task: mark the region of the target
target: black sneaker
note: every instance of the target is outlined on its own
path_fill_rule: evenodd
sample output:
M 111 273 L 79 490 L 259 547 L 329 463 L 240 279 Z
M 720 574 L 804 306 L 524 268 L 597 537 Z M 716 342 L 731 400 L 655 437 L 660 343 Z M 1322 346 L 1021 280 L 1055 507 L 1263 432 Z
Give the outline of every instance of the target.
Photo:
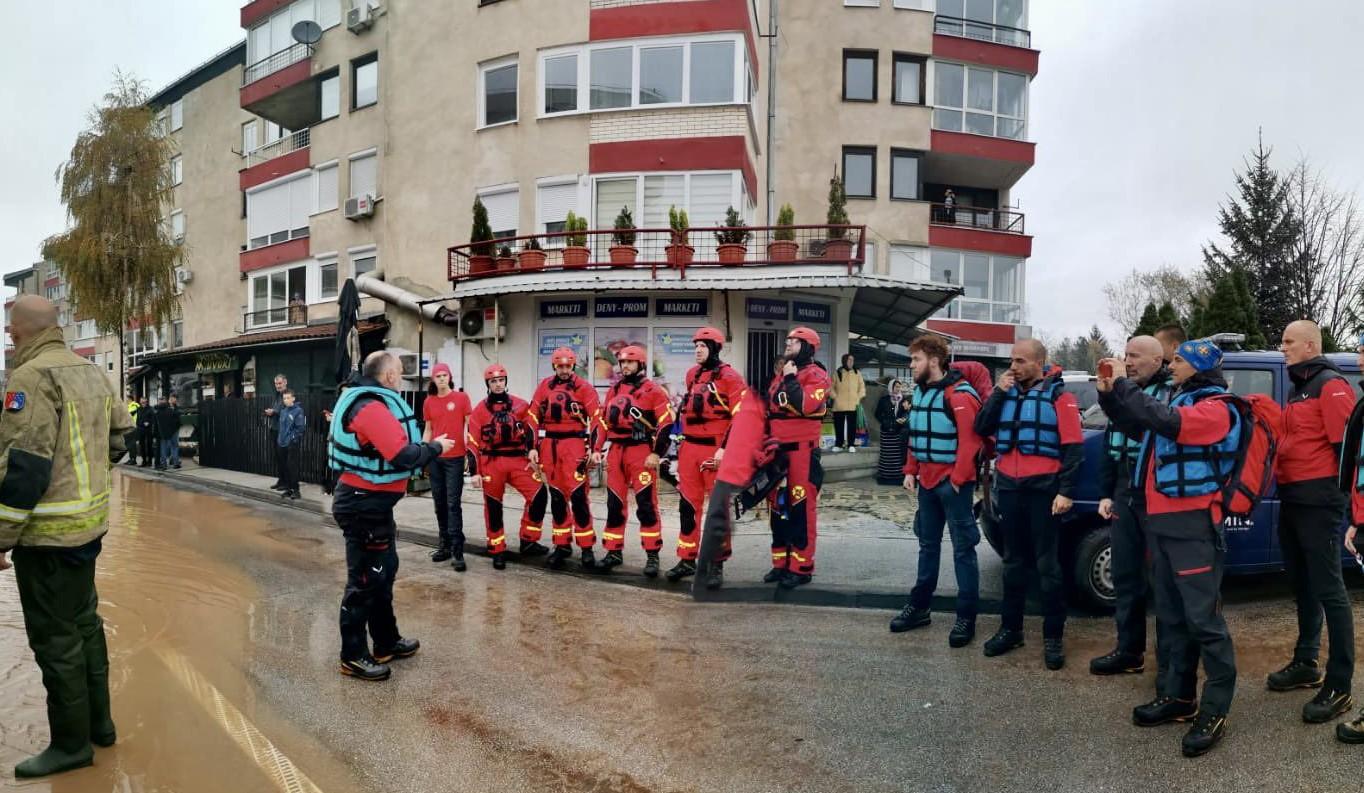
M 705 581 L 705 588 L 708 590 L 717 590 L 723 586 L 723 562 L 714 562 L 711 566 Z
M 812 581 L 812 575 L 804 574 L 800 574 L 790 571 L 786 571 L 782 579 L 778 583 L 778 587 L 782 589 L 790 590 L 809 583 Z
M 1044 638 L 1044 662 L 1047 669 L 1054 671 L 1059 670 L 1064 667 L 1066 658 L 1065 659 L 1063 640 L 1059 638 Z
M 963 617 L 958 617 L 949 635 L 949 646 L 953 648 L 963 648 L 973 640 L 975 633 L 975 624 L 974 620 Z
M 1336 736 L 1338 741 L 1349 744 L 1364 744 L 1364 712 L 1359 717 L 1351 721 L 1338 724 L 1336 728 Z
M 342 659 L 340 663 L 340 671 L 342 675 L 355 677 L 359 679 L 370 681 L 378 681 L 387 680 L 391 675 L 391 670 L 388 665 L 376 663 L 371 656 L 365 656 L 359 659 L 351 660 Z
M 600 562 L 596 566 L 599 571 L 604 572 L 608 572 L 613 568 L 623 564 L 623 552 L 619 550 L 608 551 Z
M 462 552 L 455 552 L 451 567 L 457 572 L 464 572 L 468 569 Z
M 568 546 L 556 546 L 549 556 L 545 565 L 551 569 L 560 570 L 565 568 L 567 561 L 572 557 L 572 549 Z
M 520 541 L 519 552 L 520 555 L 526 557 L 533 557 L 547 554 L 549 552 L 547 548 L 537 541 L 524 541 Z
M 597 565 L 594 554 L 593 549 L 589 548 L 583 548 L 581 554 L 581 558 L 580 563 L 582 568 L 588 570 L 594 570 Z
M 503 554 L 497 554 L 493 556 L 493 567 L 497 570 L 504 570 L 506 567 L 506 561 Z
M 430 555 L 430 560 L 434 563 L 441 563 L 450 560 L 453 556 L 453 550 L 447 546 L 442 546 L 434 550 Z
M 295 489 L 290 491 L 286 495 L 292 500 L 298 500 L 302 497 L 300 491 Z
M 907 604 L 897 616 L 890 621 L 889 628 L 891 633 L 899 633 L 908 631 L 916 628 L 925 627 L 931 624 L 931 613 L 928 609 L 920 608 Z
M 1197 757 L 1209 751 L 1224 737 L 1226 730 L 1226 719 L 1224 715 L 1209 713 L 1200 713 L 1193 725 L 1182 739 L 1182 751 L 1185 757 Z
M 770 584 L 779 582 L 784 576 L 787 571 L 783 568 L 775 568 L 775 567 L 762 577 L 762 582 Z
M 646 562 L 643 571 L 643 575 L 648 578 L 656 578 L 660 572 L 659 551 L 650 551 L 646 553 Z
M 1091 674 L 1102 676 L 1126 674 L 1138 674 L 1144 672 L 1144 655 L 1115 650 L 1105 655 L 1090 660 L 1089 668 Z
M 400 638 L 392 647 L 384 650 L 376 648 L 373 657 L 374 661 L 379 664 L 386 664 L 396 658 L 400 659 L 409 658 L 416 654 L 421 646 L 419 640 L 406 638 Z
M 1267 682 L 1268 689 L 1274 691 L 1287 691 L 1299 688 L 1316 688 L 1324 683 L 1324 673 L 1316 661 L 1304 661 L 1295 659 L 1283 668 L 1268 675 Z
M 1304 722 L 1315 724 L 1324 723 L 1335 719 L 1350 710 L 1353 704 L 1351 693 L 1323 687 L 1312 700 L 1304 705 L 1302 715 Z
M 277 481 L 271 485 L 269 489 L 277 491 L 284 491 L 286 488 L 281 481 Z M 146 464 L 143 465 L 146 467 Z
M 1195 718 L 1199 712 L 1198 702 L 1191 700 L 1181 700 L 1166 696 L 1158 696 L 1155 700 L 1134 708 L 1132 712 L 1132 723 L 1141 727 L 1154 727 L 1169 723 L 1187 722 Z
M 695 562 L 690 560 L 680 560 L 675 566 L 668 570 L 665 574 L 666 579 L 670 582 L 677 582 L 685 578 L 696 574 L 697 568 Z
M 1001 626 L 991 638 L 986 641 L 983 647 L 983 652 L 986 657 L 996 657 L 1025 645 L 1023 631 L 1007 629 Z

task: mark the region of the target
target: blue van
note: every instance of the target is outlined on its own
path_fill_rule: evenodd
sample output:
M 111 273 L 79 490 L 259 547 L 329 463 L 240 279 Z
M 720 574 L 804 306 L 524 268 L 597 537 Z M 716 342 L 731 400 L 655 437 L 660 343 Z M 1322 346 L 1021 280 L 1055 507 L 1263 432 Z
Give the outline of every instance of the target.
M 1066 389 L 1076 393 L 1082 406 L 1085 432 L 1084 459 L 1074 507 L 1063 519 L 1062 556 L 1076 595 L 1083 604 L 1103 608 L 1111 607 L 1114 601 L 1108 522 L 1098 515 L 1098 464 L 1103 451 L 1102 441 L 1107 419 L 1099 408 L 1091 380 L 1067 377 Z M 1228 519 L 1225 525 L 1228 549 L 1228 571 L 1230 575 L 1279 571 L 1283 566 L 1277 531 L 1279 503 L 1274 491 L 1259 505 L 1253 519 Z M 1272 396 L 1284 404 L 1291 386 L 1281 352 L 1226 352 L 1222 370 L 1231 390 L 1239 394 L 1260 394 Z M 1002 548 L 998 523 L 987 503 L 983 501 L 979 513 L 982 533 L 997 553 Z M 1356 355 L 1337 353 L 1327 355 L 1357 390 L 1361 376 Z M 1343 560 L 1353 564 L 1353 560 L 1342 548 Z

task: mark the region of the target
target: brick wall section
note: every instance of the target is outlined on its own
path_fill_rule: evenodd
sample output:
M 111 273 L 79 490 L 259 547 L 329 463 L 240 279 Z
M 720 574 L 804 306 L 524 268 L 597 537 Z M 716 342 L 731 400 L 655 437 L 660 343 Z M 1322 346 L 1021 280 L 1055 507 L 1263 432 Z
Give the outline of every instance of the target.
M 599 143 L 666 138 L 740 136 L 747 138 L 750 133 L 746 110 L 742 107 L 705 107 L 667 110 L 628 111 L 597 114 L 591 120 L 590 143 Z

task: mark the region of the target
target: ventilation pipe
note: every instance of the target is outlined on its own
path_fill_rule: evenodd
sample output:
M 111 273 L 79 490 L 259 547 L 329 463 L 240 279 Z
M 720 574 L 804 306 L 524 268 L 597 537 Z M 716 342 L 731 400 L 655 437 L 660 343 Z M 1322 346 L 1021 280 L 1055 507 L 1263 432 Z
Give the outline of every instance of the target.
M 414 293 L 385 282 L 381 269 L 374 272 L 360 275 L 355 281 L 357 290 L 363 294 L 377 298 L 387 303 L 405 308 L 427 319 L 449 327 L 457 327 L 459 322 L 459 313 L 439 303 L 421 303 L 425 299 Z

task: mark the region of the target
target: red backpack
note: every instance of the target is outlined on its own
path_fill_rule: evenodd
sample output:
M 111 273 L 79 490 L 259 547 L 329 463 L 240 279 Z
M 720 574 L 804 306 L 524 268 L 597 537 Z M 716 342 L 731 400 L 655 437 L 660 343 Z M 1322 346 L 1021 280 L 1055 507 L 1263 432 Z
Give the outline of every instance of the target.
M 1240 418 L 1239 431 L 1238 457 L 1222 487 L 1221 500 L 1224 515 L 1249 519 L 1260 502 L 1267 494 L 1273 481 L 1274 461 L 1278 444 L 1278 436 L 1282 426 L 1282 410 L 1277 401 L 1267 395 L 1255 394 L 1243 396 L 1228 393 L 1211 397 L 1222 401 L 1237 412 Z
M 974 361 L 956 361 L 949 364 L 950 369 L 958 371 L 964 380 L 972 386 L 982 404 L 988 399 L 994 388 L 994 383 L 988 368 L 984 364 Z M 994 437 L 984 437 L 982 447 L 978 455 L 978 476 L 995 456 Z

